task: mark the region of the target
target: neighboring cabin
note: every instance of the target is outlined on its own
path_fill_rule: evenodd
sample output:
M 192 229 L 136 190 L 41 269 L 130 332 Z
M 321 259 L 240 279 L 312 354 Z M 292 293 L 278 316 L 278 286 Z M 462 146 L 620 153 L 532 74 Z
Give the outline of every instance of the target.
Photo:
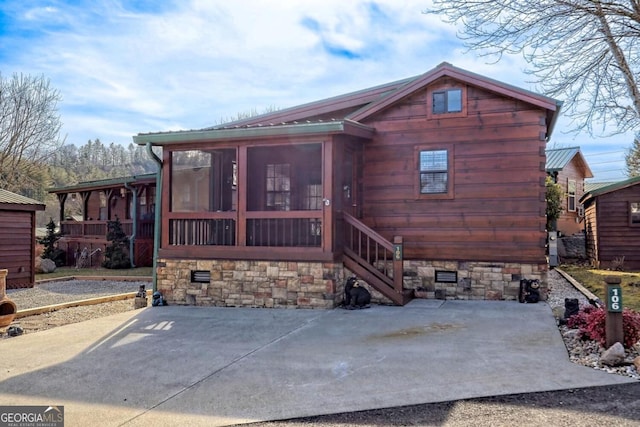
M 0 189 L 0 269 L 8 269 L 6 281 L 7 289 L 13 289 L 33 286 L 35 282 L 35 248 L 36 244 L 35 227 L 35 211 L 45 210 L 45 205 L 35 200 L 4 190 Z
M 424 287 L 431 296 L 472 299 L 516 299 L 521 278 L 545 279 L 547 270 L 545 254 L 545 147 L 560 109 L 560 102 L 444 63 L 422 75 L 307 104 L 200 130 L 138 134 L 134 139 L 137 144 L 162 147 L 162 190 L 156 199 L 161 212 L 161 237 L 158 254 L 157 287 L 172 304 L 277 307 L 334 307 L 341 302 L 344 279 L 354 272 L 393 303 L 404 304 L 411 298 L 411 288 Z
M 585 212 L 585 226 L 587 255 L 592 265 L 602 268 L 614 267 L 622 261 L 625 268 L 636 270 L 640 269 L 640 176 L 595 188 L 584 194 L 580 201 L 584 206 Z
M 546 149 L 546 171 L 561 187 L 565 195 L 563 202 L 563 211 L 557 222 L 557 230 L 564 235 L 570 235 L 584 231 L 582 220 L 585 214 L 579 201 L 582 196 L 585 192 L 585 179 L 594 177 L 579 147 L 566 147 L 568 148 Z
M 66 264 L 70 266 L 75 265 L 77 253 L 86 248 L 91 257 L 87 259 L 85 266 L 100 266 L 106 246 L 110 243 L 107 239 L 107 223 L 118 218 L 122 224 L 123 230 L 133 240 L 130 249 L 133 253 L 134 266 L 151 266 L 153 261 L 153 245 L 155 214 L 155 199 L 156 177 L 154 173 L 136 176 L 90 181 L 68 186 L 49 189 L 50 193 L 56 194 L 60 205 L 59 220 L 62 237 L 58 242 L 58 247 L 66 252 Z M 82 215 L 65 215 L 65 205 L 68 200 L 80 199 L 82 207 Z

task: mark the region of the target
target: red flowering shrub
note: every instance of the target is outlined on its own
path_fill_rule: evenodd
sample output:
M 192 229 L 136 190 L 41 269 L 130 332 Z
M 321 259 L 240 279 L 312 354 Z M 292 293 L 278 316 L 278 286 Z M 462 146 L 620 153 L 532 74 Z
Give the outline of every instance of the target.
M 590 305 L 586 306 L 582 306 L 577 314 L 572 316 L 567 319 L 567 326 L 572 329 L 583 329 L 588 325 L 587 321 L 587 317 L 592 313 L 598 309 L 595 306 Z
M 602 346 L 606 345 L 606 313 L 605 309 L 588 306 L 581 309 L 579 313 L 569 318 L 567 322 L 568 327 L 579 329 L 582 337 L 596 341 Z M 625 348 L 630 348 L 640 340 L 640 313 L 625 308 L 622 313 L 623 325 L 624 342 L 622 343 Z

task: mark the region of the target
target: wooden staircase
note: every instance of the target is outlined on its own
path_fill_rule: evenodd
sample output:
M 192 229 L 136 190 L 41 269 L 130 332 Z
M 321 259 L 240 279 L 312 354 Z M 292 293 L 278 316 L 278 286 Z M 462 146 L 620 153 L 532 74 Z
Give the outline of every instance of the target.
M 402 237 L 394 237 L 394 243 L 390 242 L 373 230 L 349 214 L 343 213 L 345 231 L 343 263 L 346 267 L 375 289 L 398 305 L 404 305 L 412 299 L 413 295 L 412 291 L 403 289 L 403 256 Z

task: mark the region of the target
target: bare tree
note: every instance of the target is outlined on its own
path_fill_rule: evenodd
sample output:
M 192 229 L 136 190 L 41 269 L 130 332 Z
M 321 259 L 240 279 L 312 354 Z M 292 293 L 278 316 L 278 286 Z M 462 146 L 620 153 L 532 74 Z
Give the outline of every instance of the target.
M 600 132 L 615 134 L 639 129 L 640 123 L 640 91 L 637 84 L 640 74 L 640 2 L 636 0 L 433 0 L 433 6 L 424 12 L 443 16 L 445 21 L 459 25 L 461 37 L 469 48 L 499 60 L 504 54 L 522 54 L 530 66 L 529 72 L 544 93 L 566 101 L 566 114 L 573 119 L 575 130 L 587 129 L 593 135 L 595 127 Z M 614 129 L 606 128 L 614 122 Z
M 61 121 L 57 109 L 57 104 L 60 99 L 59 92 L 51 88 L 49 81 L 42 76 L 35 77 L 15 73 L 10 79 L 4 79 L 0 74 L 0 188 L 25 194 L 31 189 L 37 190 L 42 188 L 41 176 L 45 160 L 62 145 L 59 136 Z

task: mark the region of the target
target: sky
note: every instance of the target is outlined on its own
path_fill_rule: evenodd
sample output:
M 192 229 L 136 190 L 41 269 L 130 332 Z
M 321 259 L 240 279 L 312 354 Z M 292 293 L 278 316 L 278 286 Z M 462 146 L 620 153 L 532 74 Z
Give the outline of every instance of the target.
M 128 146 L 135 134 L 160 131 L 199 129 L 234 119 L 239 114 L 254 111 L 260 113 L 322 99 L 421 74 L 444 62 L 532 91 L 537 91 L 524 71 L 527 65 L 520 56 L 505 57 L 497 63 L 489 63 L 488 59 L 466 49 L 456 35 L 456 28 L 436 16 L 423 14 L 430 0 L 10 0 L 0 0 L 0 73 L 4 79 L 16 73 L 46 76 L 62 98 L 58 106 L 63 124 L 62 135 L 68 144 L 82 145 L 97 138 L 105 144 L 112 142 Z M 634 139 L 630 134 L 604 138 L 574 132 L 568 119 L 560 117 L 548 148 L 579 146 L 595 176 L 592 181 L 612 181 L 624 179 L 624 154 Z

